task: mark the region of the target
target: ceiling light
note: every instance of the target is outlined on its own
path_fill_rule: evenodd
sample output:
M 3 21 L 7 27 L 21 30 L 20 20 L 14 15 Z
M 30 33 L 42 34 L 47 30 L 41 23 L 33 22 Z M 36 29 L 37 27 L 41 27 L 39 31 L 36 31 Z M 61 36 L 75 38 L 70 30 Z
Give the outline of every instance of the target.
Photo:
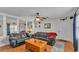
M 40 21 L 40 19 L 38 18 L 35 19 L 36 21 Z

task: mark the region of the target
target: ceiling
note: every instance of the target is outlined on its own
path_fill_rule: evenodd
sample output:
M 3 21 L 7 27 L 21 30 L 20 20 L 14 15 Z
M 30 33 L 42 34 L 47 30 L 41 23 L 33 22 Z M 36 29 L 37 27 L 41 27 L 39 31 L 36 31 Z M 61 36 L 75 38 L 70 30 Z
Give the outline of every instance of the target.
M 35 13 L 39 12 L 41 16 L 49 17 L 54 18 L 62 17 L 63 15 L 63 17 L 68 16 L 69 16 L 73 15 L 75 11 L 77 8 L 78 7 L 0 7 L 0 11 L 1 13 L 5 13 L 17 16 L 23 17 L 35 15 Z

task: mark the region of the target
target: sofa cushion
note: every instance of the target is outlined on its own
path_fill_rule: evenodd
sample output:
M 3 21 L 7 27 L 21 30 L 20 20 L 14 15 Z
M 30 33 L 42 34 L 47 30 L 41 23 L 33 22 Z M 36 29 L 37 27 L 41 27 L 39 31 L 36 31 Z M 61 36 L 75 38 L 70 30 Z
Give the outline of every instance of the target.
M 34 34 L 35 39 L 36 38 L 40 38 L 44 40 L 48 40 L 48 34 L 44 32 L 38 32 Z
M 21 39 L 22 39 L 26 38 L 26 34 L 21 34 L 20 37 L 21 35 Z

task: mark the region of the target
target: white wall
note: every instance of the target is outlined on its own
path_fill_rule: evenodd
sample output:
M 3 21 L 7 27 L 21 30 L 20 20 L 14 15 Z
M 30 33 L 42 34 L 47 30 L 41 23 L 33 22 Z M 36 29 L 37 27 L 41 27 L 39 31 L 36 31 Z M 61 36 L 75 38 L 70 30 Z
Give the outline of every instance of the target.
M 62 21 L 58 19 L 54 19 L 50 20 L 49 19 L 42 21 L 40 26 L 42 27 L 39 27 L 35 28 L 35 31 L 38 32 L 56 32 L 58 34 L 57 38 L 60 39 L 62 39 L 72 41 L 73 37 L 73 20 L 71 19 L 72 20 L 68 19 L 64 21 Z M 51 29 L 44 29 L 44 23 L 51 23 Z

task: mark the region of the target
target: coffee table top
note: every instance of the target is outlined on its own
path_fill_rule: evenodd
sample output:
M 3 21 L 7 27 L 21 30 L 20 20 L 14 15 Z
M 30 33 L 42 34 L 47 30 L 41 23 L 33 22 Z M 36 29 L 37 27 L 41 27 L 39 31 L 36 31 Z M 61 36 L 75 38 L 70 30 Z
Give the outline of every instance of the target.
M 40 48 L 44 47 L 47 43 L 46 41 L 41 40 L 33 38 L 29 38 L 28 40 L 25 40 L 25 42 L 29 43 Z

